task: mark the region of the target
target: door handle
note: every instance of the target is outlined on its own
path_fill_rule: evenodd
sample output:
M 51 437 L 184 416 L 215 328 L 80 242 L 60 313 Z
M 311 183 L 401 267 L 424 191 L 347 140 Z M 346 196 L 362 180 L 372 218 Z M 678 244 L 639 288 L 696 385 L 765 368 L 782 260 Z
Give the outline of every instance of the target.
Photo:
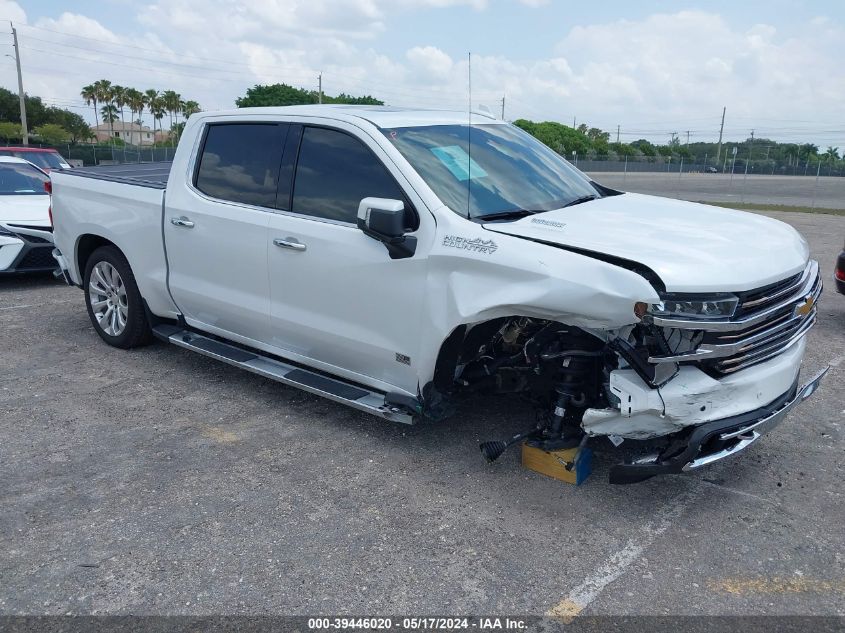
M 171 222 L 173 225 L 188 228 L 194 228 L 194 222 L 183 216 L 176 218 L 171 218 Z
M 279 238 L 274 239 L 273 243 L 277 246 L 288 249 L 299 251 L 306 251 L 306 245 L 291 237 L 283 239 Z

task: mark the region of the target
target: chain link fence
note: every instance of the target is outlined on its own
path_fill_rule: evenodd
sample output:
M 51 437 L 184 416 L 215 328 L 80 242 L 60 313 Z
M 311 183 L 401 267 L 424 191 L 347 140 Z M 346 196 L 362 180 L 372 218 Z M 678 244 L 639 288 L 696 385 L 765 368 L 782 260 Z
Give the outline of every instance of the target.
M 594 156 L 580 157 L 576 154 L 565 157 L 583 171 L 614 172 L 710 173 L 743 174 L 756 175 L 808 176 L 845 176 L 845 169 L 841 165 L 841 161 L 817 160 L 797 160 L 779 161 L 764 159 L 745 159 L 723 154 L 717 162 L 716 157 L 702 156 L 685 157 L 641 156 L 620 157 L 614 156 Z
M 144 146 L 97 144 L 32 144 L 28 146 L 49 149 L 54 149 L 72 164 L 87 166 L 103 164 L 141 163 L 149 162 L 172 161 L 176 150 L 176 146 Z M 19 143 L 8 147 L 23 147 Z

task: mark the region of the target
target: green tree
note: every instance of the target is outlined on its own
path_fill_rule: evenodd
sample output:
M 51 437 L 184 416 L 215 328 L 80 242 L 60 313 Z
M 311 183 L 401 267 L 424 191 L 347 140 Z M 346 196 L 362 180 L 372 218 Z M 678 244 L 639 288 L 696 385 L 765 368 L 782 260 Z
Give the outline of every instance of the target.
M 124 110 L 127 101 L 126 88 L 119 85 L 112 85 L 111 92 L 112 102 L 118 110 L 123 132 L 122 137 L 125 137 L 126 133 Z
M 161 97 L 165 108 L 169 116 L 170 126 L 171 132 L 174 128 L 174 115 L 175 117 L 175 121 L 178 125 L 178 114 L 182 107 L 182 100 L 179 94 L 172 90 L 167 90 L 162 93 Z
M 154 141 L 155 139 L 155 121 L 158 121 L 158 130 L 163 133 L 163 119 L 166 112 L 166 108 L 164 100 L 161 96 L 157 96 L 149 102 L 149 107 L 154 118 Z
M 85 101 L 87 105 L 93 105 L 95 117 L 95 125 L 99 124 L 97 107 L 98 103 L 98 92 L 94 84 L 90 84 L 83 87 L 80 94 Z
M 142 121 L 138 123 L 139 128 L 143 128 L 142 114 L 145 106 L 144 94 L 135 88 L 128 88 L 126 91 L 127 105 L 130 109 L 132 114 L 131 121 L 133 122 Z M 141 134 L 139 130 L 139 145 L 141 140 Z
M 201 110 L 200 106 L 198 102 L 192 100 L 188 100 L 183 103 L 182 113 L 186 120 L 193 114 L 200 112 Z
M 82 116 L 74 112 L 57 108 L 50 108 L 48 113 L 49 115 L 49 122 L 58 125 L 68 132 L 69 136 L 69 142 L 73 144 L 86 141 L 93 137 L 93 133 L 88 124 Z
M 828 160 L 832 163 L 839 159 L 839 148 L 837 147 L 828 146 L 828 147 L 824 155 Z
M 236 107 L 258 107 L 281 106 L 317 104 L 319 100 L 317 92 L 294 87 L 287 84 L 273 84 L 271 85 L 256 85 L 248 89 L 245 96 L 236 99 Z M 342 93 L 336 96 L 323 95 L 323 103 L 330 104 L 373 105 L 384 105 L 383 101 L 369 95 L 358 97 Z
M 113 108 L 112 97 L 112 83 L 108 80 L 102 79 L 94 82 L 93 86 L 97 95 L 97 99 L 100 104 L 104 104 L 101 108 L 101 115 L 108 105 Z M 110 134 L 110 138 L 114 139 L 113 124 L 116 117 L 112 118 L 111 115 L 108 120 L 104 116 L 103 121 L 109 123 Z M 111 107 L 108 112 L 112 112 Z
M 361 97 L 356 97 L 342 93 L 335 97 L 323 95 L 323 103 L 356 105 L 384 105 L 384 102 L 369 95 Z
M 158 91 L 154 89 L 148 89 L 143 92 L 145 104 L 153 117 L 153 138 L 155 142 L 156 122 L 156 118 L 154 110 L 154 106 L 158 102 L 159 96 Z
M 70 133 L 58 124 L 48 123 L 33 129 L 34 134 L 40 138 L 44 142 L 48 144 L 55 145 L 66 143 L 71 139 Z
M 645 156 L 649 157 L 653 157 L 657 155 L 657 151 L 655 146 L 652 143 L 645 139 L 638 139 L 630 144 L 633 148 L 641 152 Z
M 110 102 L 103 106 L 102 106 L 100 111 L 103 121 L 109 123 L 110 135 L 110 142 L 114 143 L 115 136 L 114 138 L 113 124 L 118 118 L 117 106 Z
M 299 105 L 314 104 L 318 102 L 317 96 L 312 92 L 308 91 L 285 84 L 273 84 L 271 85 L 256 85 L 248 89 L 245 96 L 237 98 L 235 102 L 238 107 L 258 107 Z
M 22 137 L 22 131 L 20 123 L 11 122 L 9 121 L 2 121 L 0 124 L 0 138 L 3 138 L 6 143 L 8 143 L 14 140 L 20 140 Z

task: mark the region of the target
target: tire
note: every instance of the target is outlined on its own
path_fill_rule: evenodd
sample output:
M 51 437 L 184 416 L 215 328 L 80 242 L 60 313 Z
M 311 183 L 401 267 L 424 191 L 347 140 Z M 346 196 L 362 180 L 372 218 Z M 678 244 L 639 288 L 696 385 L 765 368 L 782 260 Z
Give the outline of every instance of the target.
M 86 262 L 83 287 L 85 292 L 87 311 L 97 333 L 109 345 L 124 349 L 128 349 L 149 344 L 153 338 L 143 302 L 133 274 L 128 262 L 120 250 L 113 246 L 102 246 L 94 251 Z

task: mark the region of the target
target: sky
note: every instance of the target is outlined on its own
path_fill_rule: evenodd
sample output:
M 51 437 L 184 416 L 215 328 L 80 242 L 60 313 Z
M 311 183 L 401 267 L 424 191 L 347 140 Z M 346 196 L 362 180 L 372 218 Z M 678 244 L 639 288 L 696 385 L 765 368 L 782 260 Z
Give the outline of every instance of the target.
M 137 89 L 177 90 L 183 98 L 198 101 L 204 110 L 226 109 L 253 84 L 281 82 L 315 90 L 320 73 L 325 93 L 370 94 L 396 106 L 461 109 L 468 108 L 468 55 L 471 51 L 472 105 L 500 114 L 504 96 L 506 117 L 584 123 L 604 129 L 628 142 L 642 138 L 665 144 L 675 131 L 683 141 L 717 141 L 723 106 L 727 108 L 724 138 L 743 141 L 754 129 L 756 137 L 845 148 L 845 73 L 842 62 L 845 39 L 845 1 L 801 2 L 795 0 L 682 2 L 656 0 L 581 2 L 546 0 L 141 0 L 0 0 L 0 20 L 18 27 L 25 92 L 93 119 L 94 113 L 79 97 L 81 87 L 100 78 Z M 0 85 L 17 93 L 14 59 L 0 60 Z M 13 54 L 11 34 L 3 34 L 0 43 Z

